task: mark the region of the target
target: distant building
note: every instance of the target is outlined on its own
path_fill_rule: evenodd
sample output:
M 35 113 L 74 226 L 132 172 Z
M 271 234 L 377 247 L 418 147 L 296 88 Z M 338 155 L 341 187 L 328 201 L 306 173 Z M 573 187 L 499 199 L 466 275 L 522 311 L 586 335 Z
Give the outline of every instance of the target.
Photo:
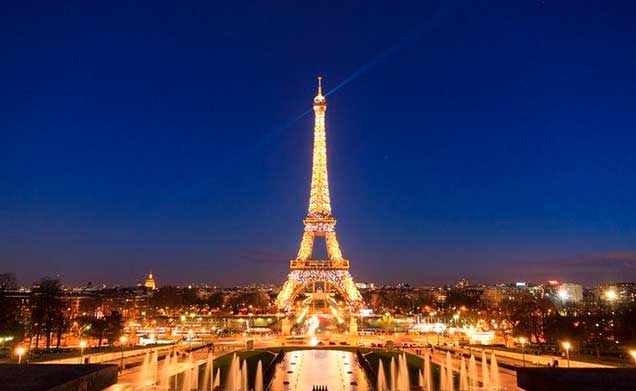
M 583 289 L 582 285 L 569 283 L 563 283 L 558 287 L 557 298 L 560 302 L 578 303 L 583 300 Z
M 156 283 L 152 273 L 149 273 L 146 280 L 145 279 L 144 287 L 154 290 L 156 289 Z
M 471 285 L 469 280 L 465 278 L 461 278 L 455 285 L 455 289 L 456 288 L 460 289 L 465 288 Z
M 505 301 L 518 302 L 527 299 L 532 293 L 526 283 L 517 283 L 513 284 L 504 284 L 493 286 L 488 286 L 483 289 L 482 301 L 492 306 L 497 307 Z
M 636 301 L 636 283 L 630 282 L 632 283 L 619 283 L 615 284 L 617 291 L 618 300 L 623 303 L 632 302 Z
M 438 304 L 442 304 L 445 303 L 448 297 L 448 292 L 444 289 L 439 288 L 441 289 L 437 289 L 432 292 L 433 301 Z
M 636 283 L 632 282 L 624 282 L 622 283 L 618 283 L 607 285 L 602 285 L 594 288 L 593 292 L 594 298 L 597 302 L 622 303 L 631 303 L 636 301 Z
M 8 273 L 4 274 L 0 274 L 0 290 L 16 290 L 17 288 L 17 280 L 15 274 L 11 273 Z
M 358 289 L 367 289 L 371 290 L 375 289 L 375 284 L 371 282 L 369 283 L 362 282 L 358 282 L 355 284 Z

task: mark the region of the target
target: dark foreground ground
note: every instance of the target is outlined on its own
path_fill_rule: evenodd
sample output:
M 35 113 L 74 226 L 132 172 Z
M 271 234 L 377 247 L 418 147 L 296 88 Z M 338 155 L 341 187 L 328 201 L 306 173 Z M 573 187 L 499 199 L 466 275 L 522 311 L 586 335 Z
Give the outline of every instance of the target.
M 117 382 L 118 365 L 80 364 L 2 364 L 0 368 L 0 391 L 99 391 Z
M 625 391 L 636 390 L 636 368 L 519 368 L 517 370 L 517 378 L 518 386 L 528 391 Z

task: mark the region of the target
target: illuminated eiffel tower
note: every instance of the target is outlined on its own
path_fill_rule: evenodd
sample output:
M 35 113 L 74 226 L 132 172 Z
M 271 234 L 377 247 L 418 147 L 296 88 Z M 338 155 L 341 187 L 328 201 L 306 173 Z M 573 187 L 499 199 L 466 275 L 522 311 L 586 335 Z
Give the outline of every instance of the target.
M 358 307 L 361 303 L 361 296 L 349 272 L 349 261 L 343 258 L 337 239 L 335 228 L 336 221 L 332 215 L 328 181 L 325 125 L 326 99 L 322 94 L 321 80 L 319 76 L 318 81 L 318 92 L 313 102 L 313 110 L 315 114 L 312 177 L 308 214 L 303 221 L 305 227 L 297 257 L 290 261 L 290 271 L 288 278 L 278 295 L 276 303 L 280 310 L 291 311 L 295 300 L 301 294 L 305 295 L 314 302 L 319 300 L 326 304 L 331 300 L 333 295 L 340 294 L 350 309 Z M 316 260 L 312 258 L 315 237 L 324 237 L 327 249 L 327 260 Z

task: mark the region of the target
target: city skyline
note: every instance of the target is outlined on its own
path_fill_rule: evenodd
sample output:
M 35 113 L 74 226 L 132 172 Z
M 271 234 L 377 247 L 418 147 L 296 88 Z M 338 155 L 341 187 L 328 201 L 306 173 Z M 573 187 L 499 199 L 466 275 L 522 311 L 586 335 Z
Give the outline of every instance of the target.
M 634 27 L 625 10 L 607 8 L 600 3 L 578 8 L 537 2 L 480 9 L 475 3 L 439 3 L 390 9 L 372 2 L 363 10 L 347 4 L 336 10 L 320 5 L 300 14 L 291 6 L 272 9 L 200 8 L 174 10 L 165 2 L 151 11 L 133 7 L 123 14 L 88 5 L 10 8 L 0 20 L 13 31 L 1 38 L 8 60 L 0 65 L 7 93 L 1 96 L 4 147 L 0 199 L 0 272 L 13 272 L 26 285 L 45 275 L 58 276 L 68 284 L 130 284 L 152 270 L 160 284 L 196 282 L 232 285 L 255 281 L 283 284 L 291 255 L 296 252 L 309 189 L 312 129 L 311 106 L 315 75 L 323 75 L 330 106 L 328 119 L 330 176 L 339 234 L 356 280 L 389 283 L 440 284 L 464 277 L 483 283 L 560 280 L 587 284 L 636 280 L 636 197 L 633 98 L 636 86 L 630 72 L 636 63 L 633 47 Z M 255 34 L 263 35 L 258 45 L 249 39 Z

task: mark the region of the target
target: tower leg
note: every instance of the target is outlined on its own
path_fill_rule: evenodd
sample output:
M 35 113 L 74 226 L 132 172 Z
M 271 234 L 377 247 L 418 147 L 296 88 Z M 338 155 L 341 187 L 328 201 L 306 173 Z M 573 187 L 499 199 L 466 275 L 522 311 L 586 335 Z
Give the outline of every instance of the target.
M 349 330 L 349 334 L 352 336 L 354 336 L 358 334 L 358 327 L 356 319 L 354 315 L 352 313 L 350 320 Z
M 281 333 L 283 336 L 287 336 L 291 334 L 291 323 L 290 319 L 286 318 L 283 318 L 281 322 Z

